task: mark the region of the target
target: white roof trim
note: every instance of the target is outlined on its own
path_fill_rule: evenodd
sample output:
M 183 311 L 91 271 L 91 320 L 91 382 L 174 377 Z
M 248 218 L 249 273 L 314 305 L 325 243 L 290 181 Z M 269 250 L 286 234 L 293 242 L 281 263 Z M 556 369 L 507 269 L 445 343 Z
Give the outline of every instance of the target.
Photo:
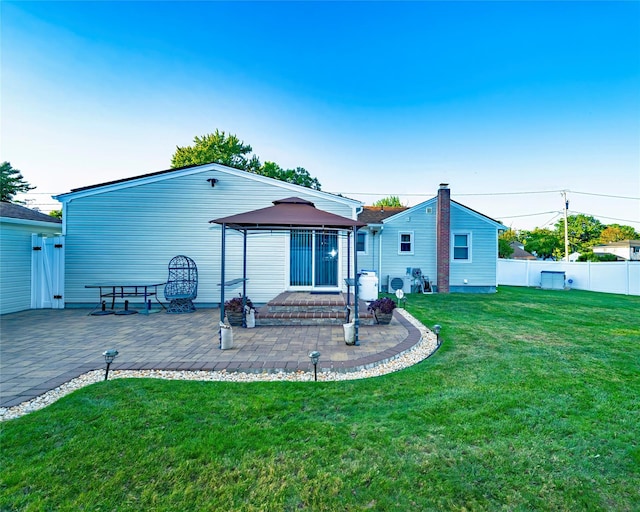
M 26 225 L 28 226 L 57 229 L 61 232 L 63 228 L 62 223 L 56 222 L 39 221 L 35 220 L 14 218 L 12 217 L 5 217 L 0 217 L 0 222 L 9 224 Z
M 220 164 L 212 163 L 168 172 L 150 176 L 145 176 L 138 178 L 125 179 L 126 181 L 98 186 L 84 190 L 51 196 L 61 202 L 68 202 L 78 198 L 87 197 L 113 191 L 184 176 L 188 176 L 213 170 L 255 181 L 262 182 L 295 192 L 331 200 L 354 207 L 362 205 L 360 201 L 335 195 L 294 184 L 285 182 L 272 178 L 225 166 Z
M 508 227 L 502 224 L 455 201 L 451 199 L 451 208 L 456 208 L 464 211 L 469 214 L 494 226 L 498 229 L 508 229 Z M 437 205 L 437 196 L 432 198 L 399 213 L 383 220 L 383 223 L 387 223 L 402 218 L 403 216 L 410 215 L 421 209 L 431 206 Z

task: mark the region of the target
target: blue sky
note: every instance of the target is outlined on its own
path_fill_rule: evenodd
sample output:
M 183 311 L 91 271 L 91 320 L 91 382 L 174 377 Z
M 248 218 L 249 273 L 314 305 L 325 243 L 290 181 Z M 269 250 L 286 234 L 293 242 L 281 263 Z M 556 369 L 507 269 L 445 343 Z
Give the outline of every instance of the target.
M 560 190 L 569 190 L 570 211 L 592 214 L 605 223 L 631 224 L 640 231 L 640 2 L 477 2 L 4 2 L 0 3 L 2 66 L 0 159 L 10 161 L 37 189 L 29 196 L 45 210 L 54 206 L 49 196 L 79 187 L 168 168 L 176 145 L 189 145 L 195 137 L 218 129 L 233 133 L 250 145 L 262 161 L 274 161 L 285 167 L 302 166 L 319 179 L 324 190 L 370 202 L 393 193 L 410 206 L 434 196 L 440 182 L 449 182 L 454 199 L 518 229 L 554 224 L 563 205 Z

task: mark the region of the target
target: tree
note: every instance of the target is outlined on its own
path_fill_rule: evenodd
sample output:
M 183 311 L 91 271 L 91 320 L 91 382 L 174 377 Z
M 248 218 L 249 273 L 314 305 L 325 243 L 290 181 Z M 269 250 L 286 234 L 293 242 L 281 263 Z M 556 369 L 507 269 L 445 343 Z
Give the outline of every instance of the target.
M 605 227 L 601 233 L 599 239 L 599 244 L 607 244 L 607 243 L 625 240 L 634 240 L 640 238 L 640 236 L 633 227 L 624 225 L 614 224 L 610 224 Z
M 538 257 L 545 259 L 554 257 L 555 252 L 556 258 L 563 245 L 562 239 L 558 235 L 558 233 L 547 228 L 536 228 L 532 231 L 523 231 L 521 234 L 521 238 L 526 250 Z
M 25 193 L 36 188 L 25 181 L 20 171 L 13 168 L 9 162 L 5 161 L 0 166 L 0 187 L 1 201 L 6 202 L 11 202 L 21 204 L 25 204 L 25 202 L 14 200 L 14 196 L 18 193 Z
M 210 163 L 218 163 L 239 169 L 317 190 L 321 190 L 321 185 L 317 178 L 312 177 L 306 169 L 299 167 L 292 169 L 283 169 L 277 164 L 273 162 L 266 162 L 263 166 L 256 155 L 251 155 L 252 147 L 239 140 L 236 135 L 230 134 L 217 130 L 212 134 L 208 134 L 201 137 L 195 136 L 193 146 L 177 147 L 172 157 L 171 164 L 172 168 Z
M 62 210 L 60 209 L 58 210 L 53 210 L 49 212 L 49 215 L 57 219 L 62 219 Z
M 207 134 L 201 137 L 195 136 L 193 146 L 181 147 L 178 146 L 172 158 L 171 166 L 174 168 L 179 167 L 209 163 L 217 163 L 243 170 L 247 169 L 252 158 L 247 156 L 253 151 L 251 146 L 245 144 L 232 134 L 226 135 L 224 131 L 217 130 L 212 134 Z
M 404 206 L 401 202 L 398 196 L 388 196 L 373 203 L 373 207 L 402 207 Z
M 510 244 L 513 242 L 518 240 L 518 235 L 516 231 L 510 228 L 509 229 L 500 233 L 498 241 L 499 241 L 498 252 L 499 258 L 509 258 L 513 254 L 514 250 Z
M 265 176 L 280 180 L 285 182 L 299 185 L 316 190 L 320 190 L 321 186 L 319 182 L 316 178 L 311 177 L 307 170 L 301 167 L 297 167 L 296 169 L 283 169 L 277 164 L 273 162 L 267 162 L 255 173 Z
M 569 251 L 585 252 L 592 246 L 597 244 L 601 233 L 605 226 L 598 220 L 592 216 L 581 214 L 568 216 L 567 223 L 568 229 Z M 557 234 L 564 240 L 564 219 L 555 224 Z

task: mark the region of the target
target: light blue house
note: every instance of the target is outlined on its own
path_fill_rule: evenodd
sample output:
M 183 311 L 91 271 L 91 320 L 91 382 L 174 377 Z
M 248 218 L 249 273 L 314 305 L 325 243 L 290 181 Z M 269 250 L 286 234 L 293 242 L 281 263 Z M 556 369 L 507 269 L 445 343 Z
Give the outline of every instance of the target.
M 492 219 L 450 199 L 450 189 L 443 183 L 435 197 L 410 208 L 384 208 L 364 207 L 358 219 L 368 224 L 358 235 L 358 267 L 363 270 L 374 270 L 379 277 L 379 288 L 385 292 L 401 288 L 407 293 L 412 291 L 415 281 L 411 270 L 419 268 L 424 280 L 439 292 L 456 292 L 487 293 L 496 291 L 497 281 L 498 239 L 499 232 L 508 228 Z
M 85 286 L 106 283 L 162 283 L 167 279 L 167 264 L 175 255 L 186 255 L 195 261 L 199 272 L 196 306 L 218 306 L 220 298 L 221 227 L 211 220 L 273 206 L 273 202 L 294 196 L 313 203 L 314 207 L 356 221 L 361 202 L 216 164 L 208 164 L 157 172 L 102 184 L 79 188 L 55 197 L 62 203 L 66 261 L 65 305 L 82 307 L 95 305 L 99 298 L 97 290 Z M 247 258 L 247 294 L 255 303 L 265 303 L 284 291 L 344 291 L 349 263 L 354 264 L 347 254 L 349 245 L 346 232 L 323 230 L 308 230 L 304 232 L 264 231 L 249 234 Z M 243 236 L 236 232 L 226 236 L 225 282 L 243 276 Z M 226 297 L 237 295 L 241 287 L 226 290 Z M 300 271 L 300 265 L 305 265 L 305 272 Z

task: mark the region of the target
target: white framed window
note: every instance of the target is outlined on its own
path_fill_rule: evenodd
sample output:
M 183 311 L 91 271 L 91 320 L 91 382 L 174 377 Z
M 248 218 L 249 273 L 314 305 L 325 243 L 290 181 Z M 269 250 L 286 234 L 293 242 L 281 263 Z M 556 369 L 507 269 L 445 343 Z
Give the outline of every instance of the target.
M 452 235 L 452 248 L 451 252 L 453 261 L 462 262 L 471 262 L 471 233 L 465 232 L 467 233 L 454 232 Z
M 398 233 L 398 254 L 403 255 L 414 255 L 414 231 L 404 231 Z
M 364 254 L 368 253 L 367 252 L 367 232 L 361 231 L 361 230 L 356 232 L 356 248 L 357 252 Z

